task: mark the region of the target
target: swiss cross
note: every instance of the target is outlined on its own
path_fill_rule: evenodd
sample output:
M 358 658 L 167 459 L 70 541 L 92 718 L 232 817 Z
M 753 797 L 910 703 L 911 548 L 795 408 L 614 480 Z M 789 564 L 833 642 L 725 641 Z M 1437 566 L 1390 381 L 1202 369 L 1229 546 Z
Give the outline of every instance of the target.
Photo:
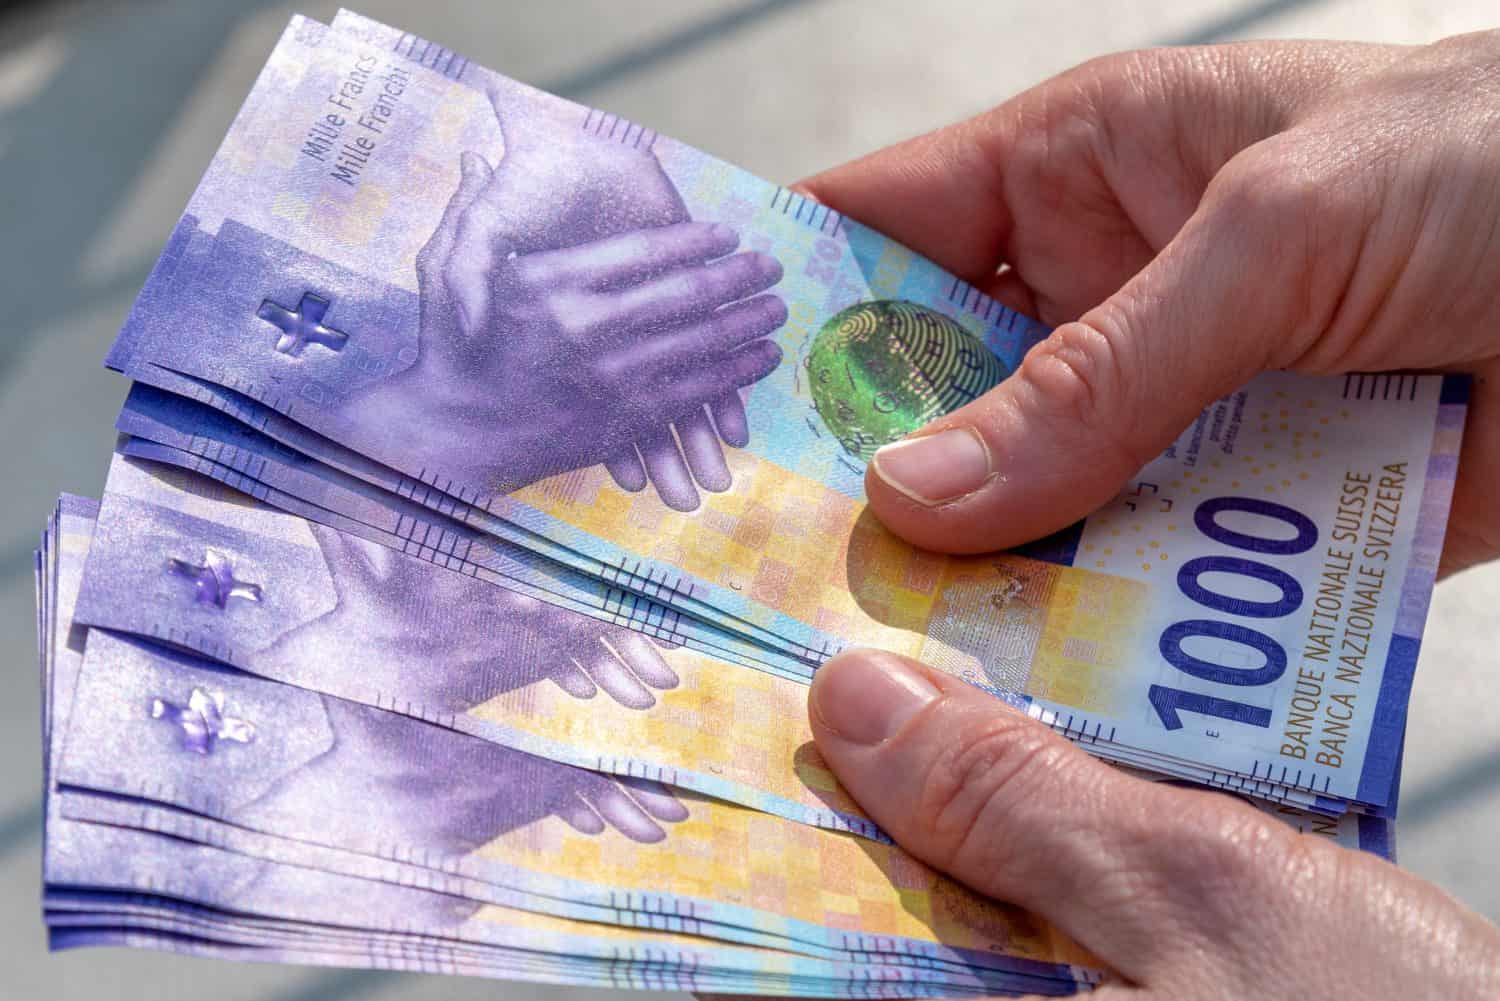
M 160 698 L 152 699 L 151 714 L 153 719 L 165 720 L 180 728 L 182 747 L 202 755 L 210 755 L 220 741 L 248 744 L 255 740 L 256 727 L 248 721 L 228 715 L 225 711 L 225 701 L 222 694 L 208 692 L 195 686 L 185 706 Z
M 278 328 L 282 332 L 275 346 L 275 351 L 294 357 L 299 356 L 308 344 L 316 344 L 336 353 L 342 351 L 348 339 L 348 334 L 323 325 L 322 321 L 330 305 L 328 300 L 310 293 L 304 293 L 295 309 L 284 307 L 269 299 L 263 301 L 257 312 L 258 317 Z
M 262 589 L 259 585 L 238 579 L 234 576 L 232 559 L 212 549 L 207 549 L 202 565 L 171 557 L 167 563 L 167 571 L 173 575 L 188 579 L 193 584 L 195 600 L 200 604 L 208 604 L 224 610 L 231 599 L 237 598 L 252 602 L 259 602 L 262 596 Z

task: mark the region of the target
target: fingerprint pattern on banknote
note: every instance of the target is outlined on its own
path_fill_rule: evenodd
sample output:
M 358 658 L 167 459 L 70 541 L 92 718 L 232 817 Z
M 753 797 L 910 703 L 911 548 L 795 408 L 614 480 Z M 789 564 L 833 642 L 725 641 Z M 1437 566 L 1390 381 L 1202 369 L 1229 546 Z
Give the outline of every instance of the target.
M 976 398 L 1010 373 L 1005 365 L 951 318 L 919 304 L 906 301 L 883 300 L 853 304 L 828 320 L 815 336 L 805 362 L 815 411 L 848 453 L 868 462 L 880 446 L 899 439 L 932 420 Z

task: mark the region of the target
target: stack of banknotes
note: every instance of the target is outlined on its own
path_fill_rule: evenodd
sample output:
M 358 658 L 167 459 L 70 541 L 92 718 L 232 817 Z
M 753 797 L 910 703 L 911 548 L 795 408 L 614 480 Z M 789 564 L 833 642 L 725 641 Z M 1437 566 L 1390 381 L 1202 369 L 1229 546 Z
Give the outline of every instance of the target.
M 127 944 L 216 957 L 422 970 L 572 984 L 831 997 L 1068 994 L 1107 972 L 1042 918 L 978 896 L 902 853 L 839 787 L 810 740 L 805 689 L 821 662 L 850 644 L 896 649 L 969 681 L 1105 759 L 1160 780 L 1200 783 L 1239 795 L 1314 836 L 1390 856 L 1409 689 L 1442 541 L 1465 411 L 1466 381 L 1441 375 L 1263 376 L 1214 404 L 1107 506 L 1071 528 L 1012 552 L 953 558 L 910 548 L 864 510 L 863 472 L 874 450 L 998 384 L 1048 331 L 853 220 L 625 120 L 530 89 L 414 36 L 344 11 L 328 26 L 296 17 L 278 42 L 121 330 L 106 363 L 133 380 L 102 502 L 62 497 L 36 558 L 46 769 L 45 914 L 54 947 Z

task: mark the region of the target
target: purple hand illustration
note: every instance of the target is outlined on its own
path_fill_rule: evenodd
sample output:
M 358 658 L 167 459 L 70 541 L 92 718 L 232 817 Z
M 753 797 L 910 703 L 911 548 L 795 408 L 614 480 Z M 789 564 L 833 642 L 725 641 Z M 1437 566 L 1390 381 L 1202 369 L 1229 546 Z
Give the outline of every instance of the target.
M 306 829 L 315 821 L 318 840 L 328 844 L 397 846 L 434 857 L 466 855 L 514 830 L 553 814 L 583 835 L 599 835 L 611 827 L 631 841 L 657 843 L 668 835 L 662 824 L 686 820 L 689 811 L 666 787 L 642 780 L 618 779 L 551 761 L 374 708 L 327 697 L 322 698 L 335 743 L 329 751 L 276 784 L 269 793 L 245 809 L 246 822 L 271 829 Z
M 686 207 L 651 150 L 656 133 L 592 111 L 582 127 L 562 128 L 538 118 L 532 109 L 513 105 L 514 94 L 493 89 L 489 94 L 504 141 L 504 156 L 460 222 L 458 243 L 490 261 L 507 250 L 523 254 L 571 247 L 638 230 L 690 221 Z M 669 506 L 686 511 L 698 507 L 697 485 L 711 491 L 727 491 L 732 481 L 720 442 L 739 448 L 749 443 L 748 422 L 738 392 L 730 391 L 666 425 L 653 430 L 604 463 L 619 487 L 635 493 L 651 482 Z
M 674 688 L 679 680 L 650 639 L 629 630 L 607 626 L 582 614 L 465 577 L 314 523 L 311 528 L 323 554 L 338 597 L 336 609 L 282 636 L 264 656 L 268 664 L 279 663 L 308 687 L 325 689 L 354 672 L 362 684 L 386 697 L 439 713 L 459 714 L 504 693 L 548 678 L 576 699 L 592 699 L 600 690 L 626 708 L 644 710 L 656 704 L 655 691 Z
M 703 223 L 680 223 L 609 237 L 575 247 L 516 256 L 460 237 L 468 209 L 492 177 L 488 165 L 476 155 L 464 154 L 461 182 L 436 232 L 417 259 L 421 299 L 421 345 L 417 363 L 353 401 L 379 416 L 370 422 L 399 437 L 419 428 L 434 450 L 434 464 L 457 471 L 464 480 L 504 493 L 552 475 L 610 460 L 643 440 L 643 467 L 668 475 L 671 421 L 693 426 L 703 417 L 704 400 L 721 400 L 770 373 L 781 360 L 780 348 L 765 338 L 786 320 L 785 306 L 777 296 L 761 294 L 782 277 L 778 262 L 760 253 L 733 253 L 738 237 L 725 227 Z M 702 448 L 689 447 L 684 461 L 712 483 L 715 466 Z M 663 498 L 675 507 L 690 509 L 698 504 L 696 493 Z

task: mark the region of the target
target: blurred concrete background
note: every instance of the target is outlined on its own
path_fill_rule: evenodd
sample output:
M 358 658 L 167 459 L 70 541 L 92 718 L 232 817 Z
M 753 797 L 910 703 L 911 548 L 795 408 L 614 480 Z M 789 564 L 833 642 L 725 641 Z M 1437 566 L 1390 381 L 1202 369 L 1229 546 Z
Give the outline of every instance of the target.
M 0 974 L 3 999 L 342 1001 L 369 998 L 580 998 L 588 992 L 445 978 L 234 965 L 113 951 L 46 955 L 38 906 L 40 832 L 38 734 L 30 553 L 58 491 L 98 494 L 113 437 L 110 427 L 126 385 L 99 365 L 117 326 L 287 17 L 294 11 L 329 20 L 337 4 L 259 0 L 36 4 L 0 6 L 0 424 L 11 438 L 0 502 L 0 645 L 9 679 L 0 690 Z M 645 123 L 778 181 L 788 182 L 814 170 L 974 112 L 1085 58 L 1123 48 L 1256 37 L 1325 37 L 1413 43 L 1500 23 L 1494 3 L 1462 0 L 1054 0 L 1045 3 L 957 0 L 749 0 L 448 4 L 366 0 L 363 12 L 427 36 L 510 75 Z M 1414 694 L 1400 823 L 1401 862 L 1500 920 L 1500 868 L 1487 854 L 1500 827 L 1500 741 L 1490 707 L 1500 708 L 1495 652 L 1500 649 L 1500 566 L 1470 572 L 1438 588 Z

